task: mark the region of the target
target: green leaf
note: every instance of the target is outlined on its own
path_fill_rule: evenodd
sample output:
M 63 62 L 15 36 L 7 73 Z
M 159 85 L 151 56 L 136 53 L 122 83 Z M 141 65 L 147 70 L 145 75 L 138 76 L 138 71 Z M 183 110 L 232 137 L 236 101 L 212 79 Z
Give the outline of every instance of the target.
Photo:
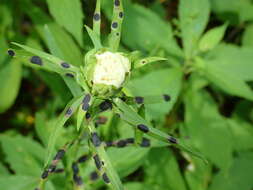
M 137 182 L 127 182 L 129 183 L 125 183 L 124 186 L 126 190 L 143 190 L 143 188 L 147 188 L 143 183 Z
M 85 27 L 88 33 L 90 38 L 91 38 L 92 41 L 94 46 L 95 46 L 96 49 L 98 49 L 102 48 L 102 43 L 101 45 L 100 39 L 97 33 L 96 33 L 91 29 L 87 26 L 85 24 Z
M 234 75 L 226 70 L 225 70 L 217 65 L 208 63 L 208 61 L 204 62 L 206 61 L 196 58 L 196 63 L 200 66 L 199 70 L 201 70 L 204 74 L 207 79 L 211 82 L 217 86 L 222 90 L 232 95 L 233 95 L 245 98 L 251 100 L 253 100 L 253 93 L 249 86 L 237 75 Z
M 136 49 L 148 51 L 150 52 L 155 50 L 153 49 L 164 49 L 169 55 L 178 56 L 182 56 L 182 53 L 175 40 L 173 36 L 172 28 L 169 22 L 164 22 L 160 17 L 149 9 L 137 4 L 132 3 L 128 0 L 124 1 L 125 17 L 128 18 L 124 20 L 122 27 L 122 40 L 125 44 L 133 49 Z
M 253 45 L 253 24 L 251 24 L 247 26 L 243 34 L 242 41 L 243 46 L 247 47 L 251 47 L 252 49 Z
M 251 190 L 253 185 L 253 180 L 252 182 L 253 174 L 253 164 L 252 159 L 253 161 L 253 153 L 251 152 L 242 152 L 234 159 L 233 164 L 229 170 L 228 174 L 225 174 L 221 172 L 215 175 L 212 183 L 208 189 L 209 190 L 216 190 L 220 189 L 225 190 L 236 190 L 240 189 L 245 190 Z
M 146 134 L 149 136 L 156 138 L 158 140 L 159 140 L 169 144 L 167 145 L 173 145 L 178 148 L 191 154 L 201 159 L 206 162 L 205 158 L 201 155 L 198 153 L 192 150 L 190 149 L 192 148 L 187 147 L 183 141 L 179 140 L 177 140 L 177 143 L 172 143 L 168 140 L 172 138 L 172 137 L 161 131 L 155 128 L 151 127 L 151 125 L 144 119 L 140 116 L 133 109 L 120 99 L 118 98 L 114 99 L 113 101 L 119 110 L 116 110 L 117 113 L 120 114 L 121 119 L 132 125 L 132 126 L 136 128 L 138 124 L 143 124 L 147 126 L 148 126 L 149 130 Z
M 159 61 L 164 61 L 168 60 L 166 58 L 158 57 L 148 57 L 146 58 L 140 59 L 135 61 L 134 64 L 134 69 L 139 68 L 146 65 L 146 64 Z
M 219 45 L 208 53 L 208 56 L 204 59 L 211 65 L 215 65 L 215 67 L 219 67 L 222 70 L 226 71 L 231 74 L 245 81 L 248 81 L 253 80 L 252 69 L 253 71 L 253 66 L 252 62 L 253 56 L 253 50 L 252 48 L 244 47 L 240 47 L 230 44 L 224 44 L 224 43 Z
M 0 88 L 0 100 L 1 98 L 0 105 L 0 113 L 2 113 L 4 112 L 12 106 L 18 94 L 18 93 L 20 86 L 22 75 L 22 65 L 16 60 L 12 60 L 10 61 L 6 60 L 7 62 L 7 64 L 6 64 L 0 68 L 0 79 L 1 83 Z
M 47 0 L 48 6 L 49 6 L 49 10 L 51 14 L 59 24 L 60 25 L 62 26 L 73 35 L 80 45 L 82 46 L 83 42 L 82 36 L 83 20 L 84 17 L 80 0 L 70 0 L 72 1 L 66 0 Z
M 76 110 L 81 103 L 83 99 L 84 95 L 82 95 L 71 100 L 67 105 L 61 114 L 59 115 L 57 120 L 53 126 L 52 132 L 49 138 L 47 149 L 47 153 L 45 161 L 45 166 L 47 166 L 49 162 L 52 158 L 53 153 L 57 139 L 61 133 L 63 127 L 65 123 L 69 118 Z
M 5 176 L 9 176 L 10 174 L 6 166 L 4 166 L 0 161 L 0 177 Z
M 227 27 L 227 24 L 224 24 L 224 25 L 217 27 L 214 28 L 206 32 L 201 38 L 199 42 L 199 50 L 204 52 L 212 49 L 221 41 L 224 35 L 225 31 Z
M 235 0 L 213 0 L 211 1 L 212 9 L 217 15 L 218 13 L 219 17 L 225 20 L 229 20 L 230 23 L 236 24 L 241 23 L 247 21 L 252 21 L 253 19 L 253 5 L 251 0 L 245 0 L 241 1 Z
M 203 90 L 189 90 L 185 96 L 185 101 L 184 99 L 185 107 L 185 130 L 188 132 L 183 136 L 189 136 L 189 139 L 191 139 L 190 143 L 199 150 L 207 157 L 209 161 L 225 171 L 230 167 L 232 161 L 233 141 L 232 135 L 227 123 L 220 115 L 214 101 L 209 95 L 208 93 Z M 184 141 L 187 143 L 188 139 Z
M 37 178 L 30 176 L 14 175 L 16 176 L 1 177 L 0 180 L 1 188 L 3 188 L 5 190 L 33 190 L 36 186 L 37 180 L 38 182 Z
M 155 189 L 165 189 L 182 190 L 186 190 L 186 187 L 182 176 L 179 169 L 179 166 L 176 159 L 173 153 L 165 147 L 163 148 L 156 148 L 152 149 L 149 153 L 148 158 L 144 167 L 145 172 L 146 176 L 145 180 L 147 185 L 153 187 Z
M 100 38 L 101 22 L 101 0 L 97 0 L 96 3 L 96 8 L 94 13 L 93 22 L 93 30 Z
M 171 97 L 171 100 L 168 102 L 163 101 L 162 103 L 146 105 L 147 116 L 148 116 L 153 119 L 158 119 L 162 120 L 164 118 L 164 114 L 168 113 L 170 111 L 177 100 L 179 94 L 181 90 L 183 71 L 179 68 L 171 68 L 169 69 L 165 69 L 154 71 L 145 75 L 142 76 L 142 77 L 131 80 L 129 82 L 126 87 L 129 90 L 133 96 L 141 96 L 145 97 L 150 96 L 150 97 L 157 96 L 162 97 L 162 95 L 167 94 Z
M 206 26 L 208 22 L 209 17 L 210 7 L 209 0 L 180 0 L 179 7 L 179 14 L 181 33 L 183 44 L 185 56 L 186 59 L 189 59 L 193 57 L 196 52 L 197 46 L 198 41 Z
M 3 152 L 6 157 L 6 161 L 10 164 L 11 168 L 15 171 L 16 174 L 23 175 L 27 175 L 36 176 L 40 175 L 43 161 L 43 156 L 44 158 L 45 153 L 44 149 L 37 143 L 29 138 L 26 138 L 21 136 L 17 136 L 13 137 L 14 136 L 1 135 L 0 138 L 1 145 Z

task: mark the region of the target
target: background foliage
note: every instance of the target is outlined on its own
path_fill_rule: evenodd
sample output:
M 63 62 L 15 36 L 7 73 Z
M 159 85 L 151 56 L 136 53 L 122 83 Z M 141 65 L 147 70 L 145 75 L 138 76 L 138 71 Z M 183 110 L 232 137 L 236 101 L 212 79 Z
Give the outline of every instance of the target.
M 124 0 L 125 18 L 124 22 L 121 49 L 123 51 L 141 50 L 143 54 L 167 57 L 167 62 L 155 63 L 145 67 L 134 74 L 126 89 L 131 95 L 154 95 L 167 93 L 171 95 L 172 102 L 147 106 L 146 117 L 160 129 L 176 136 L 193 146 L 205 155 L 210 163 L 206 166 L 202 161 L 171 147 L 143 148 L 112 148 L 108 150 L 112 162 L 122 178 L 126 189 L 137 190 L 145 189 L 158 190 L 251 190 L 253 186 L 253 130 L 252 126 L 253 116 L 252 104 L 253 96 L 252 88 L 253 70 L 253 2 L 249 0 L 162 0 L 158 1 Z M 93 46 L 84 29 L 83 24 L 91 25 L 95 1 L 67 0 L 1 0 L 0 5 L 0 116 L 0 188 L 6 190 L 29 190 L 35 188 L 41 173 L 45 156 L 45 150 L 50 132 L 59 112 L 71 97 L 71 93 L 63 79 L 55 74 L 25 67 L 16 60 L 10 60 L 6 53 L 11 41 L 23 43 L 38 49 L 43 49 L 75 65 L 82 65 L 82 56 Z M 99 128 L 104 140 L 110 140 L 133 136 L 132 131 L 121 125 L 127 125 L 112 117 L 110 113 L 105 113 L 109 121 Z M 68 173 L 59 173 L 51 177 L 46 189 L 51 190 L 72 189 L 71 178 Z M 87 189 L 105 189 L 100 180 L 92 181 L 89 174 L 95 169 L 92 160 L 82 164 L 80 170 Z M 111 17 L 111 1 L 103 1 L 103 10 L 102 35 L 109 31 L 109 21 Z M 59 141 L 66 141 L 75 135 L 74 121 L 67 124 Z M 83 152 L 78 152 L 76 158 L 70 152 L 65 159 L 75 159 L 85 153 L 85 148 Z M 51 32 L 55 39 L 48 39 L 45 31 Z

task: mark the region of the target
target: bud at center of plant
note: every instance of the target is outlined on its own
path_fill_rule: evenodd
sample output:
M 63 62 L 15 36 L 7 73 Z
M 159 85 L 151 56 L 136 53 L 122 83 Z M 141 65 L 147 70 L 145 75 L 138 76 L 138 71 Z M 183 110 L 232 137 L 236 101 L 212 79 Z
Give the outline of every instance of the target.
M 114 53 L 107 51 L 100 54 L 96 54 L 95 56 L 97 61 L 94 69 L 93 78 L 93 82 L 94 84 L 98 84 L 111 85 L 117 88 L 121 87 L 121 86 L 125 80 L 126 73 L 130 72 L 130 68 L 131 66 L 130 62 L 128 58 L 119 53 Z

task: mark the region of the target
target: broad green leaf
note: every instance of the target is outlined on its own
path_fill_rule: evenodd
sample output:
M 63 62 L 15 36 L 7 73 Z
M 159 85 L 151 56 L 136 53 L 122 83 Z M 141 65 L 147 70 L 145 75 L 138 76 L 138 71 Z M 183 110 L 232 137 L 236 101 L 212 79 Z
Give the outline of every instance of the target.
M 174 155 L 171 151 L 164 147 L 165 148 L 158 148 L 152 149 L 149 153 L 148 158 L 144 167 L 144 169 L 146 176 L 145 180 L 147 185 L 153 187 L 155 189 L 165 189 L 182 190 L 186 190 L 186 187 L 182 176 L 179 169 L 179 166 L 176 159 Z
M 136 128 L 138 124 L 143 124 L 147 126 L 148 126 L 149 130 L 146 134 L 149 136 L 156 138 L 158 140 L 159 140 L 169 144 L 167 145 L 173 145 L 178 148 L 191 154 L 201 159 L 206 162 L 205 158 L 200 154 L 194 151 L 190 148 L 187 146 L 186 146 L 184 142 L 178 139 L 176 144 L 174 143 L 169 142 L 169 140 L 171 137 L 171 136 L 155 128 L 151 127 L 152 126 L 128 105 L 118 98 L 117 98 L 112 102 L 114 102 L 118 109 L 118 110 L 115 111 L 119 113 L 117 114 L 120 114 L 121 119 L 132 125 L 132 126 Z
M 207 57 L 205 57 L 205 60 L 208 61 L 208 64 L 212 65 L 221 69 L 222 70 L 226 71 L 234 76 L 235 76 L 245 81 L 248 81 L 253 80 L 253 66 L 252 62 L 253 56 L 253 50 L 252 48 L 244 47 L 240 47 L 230 44 L 224 44 L 224 43 L 219 45 L 211 51 L 209 52 Z
M 164 61 L 168 60 L 166 58 L 158 57 L 146 57 L 148 58 L 139 59 L 141 60 L 136 60 L 134 63 L 134 68 L 139 68 L 146 65 L 146 64 L 159 61 Z
M 31 176 L 13 175 L 11 176 L 5 177 L 1 177 L 0 180 L 0 184 L 2 189 L 7 190 L 34 190 L 35 186 L 36 188 L 36 184 L 38 181 L 38 179 L 32 176 Z
M 225 31 L 227 27 L 227 24 L 224 24 L 224 25 L 217 27 L 214 28 L 206 32 L 201 38 L 199 42 L 199 50 L 204 52 L 212 49 L 221 41 L 224 35 Z
M 185 55 L 185 58 L 188 59 L 192 58 L 196 52 L 197 46 L 198 41 L 206 26 L 208 22 L 209 17 L 210 7 L 209 0 L 180 0 L 179 7 L 179 14 L 181 33 L 182 38 L 183 42 L 183 46 Z
M 10 164 L 10 165 L 13 171 L 14 170 L 16 174 L 23 175 L 27 175 L 36 176 L 40 175 L 43 162 L 43 158 L 45 154 L 45 152 L 43 148 L 36 142 L 31 140 L 30 138 L 26 138 L 21 136 L 16 136 L 14 137 L 5 135 L 1 135 L 0 137 L 0 141 L 3 152 L 6 157 L 6 162 Z
M 189 136 L 190 142 L 195 147 L 202 153 L 206 156 L 208 160 L 220 168 L 226 170 L 230 167 L 232 161 L 233 141 L 232 135 L 228 125 L 226 121 L 220 115 L 214 101 L 205 91 L 201 90 L 189 90 L 185 96 L 185 101 L 184 99 L 185 107 L 185 125 L 187 133 L 186 132 L 185 136 Z M 184 141 L 187 143 L 188 139 Z
M 197 70 L 201 72 L 210 82 L 217 86 L 222 90 L 232 95 L 233 95 L 245 98 L 251 100 L 253 100 L 253 93 L 249 86 L 238 76 L 232 74 L 217 65 L 209 63 L 209 62 L 202 59 L 198 57 L 196 57 L 195 62 L 196 60 L 196 65 Z
M 253 148 L 253 137 L 252 139 L 253 133 L 253 129 L 251 124 L 244 121 L 245 120 L 233 119 L 229 119 L 228 122 L 229 127 L 231 130 L 233 137 L 234 141 L 233 145 L 235 150 L 239 151 L 243 151 L 248 150 Z
M 9 176 L 10 174 L 6 166 L 4 165 L 0 162 L 0 177 L 5 176 Z
M 144 161 L 146 157 L 149 150 L 148 148 L 132 147 L 128 147 L 120 149 L 118 148 L 112 148 L 108 149 L 108 155 L 114 168 L 116 169 L 120 176 L 124 177 L 132 173 L 137 169 L 144 164 Z
M 208 190 L 216 190 L 220 189 L 225 190 L 239 190 L 237 189 L 246 190 L 251 190 L 253 185 L 253 180 L 252 182 L 253 174 L 253 161 L 252 163 L 253 157 L 253 153 L 251 152 L 242 152 L 233 160 L 233 164 L 229 170 L 228 174 L 224 174 L 221 172 L 215 175 L 213 180 Z
M 1 98 L 0 105 L 0 113 L 2 113 L 4 112 L 12 106 L 18 94 L 18 93 L 20 86 L 22 75 L 22 66 L 17 60 L 13 60 L 9 61 L 6 56 L 6 64 L 0 67 L 0 79 L 1 83 L 0 88 L 0 100 Z
M 101 45 L 100 39 L 97 33 L 96 33 L 91 29 L 87 26 L 85 24 L 85 27 L 92 41 L 94 46 L 95 46 L 96 49 L 98 49 L 102 48 L 102 43 Z
M 75 38 L 82 47 L 83 42 L 82 33 L 83 23 L 83 19 L 84 17 L 80 0 L 47 0 L 48 6 L 49 6 L 49 10 L 51 14 L 59 24 L 60 25 L 66 28 L 66 30 L 70 32 Z
M 246 47 L 251 47 L 252 49 L 253 45 L 253 24 L 251 24 L 247 26 L 243 34 L 242 41 L 243 46 Z
M 148 188 L 144 186 L 146 185 L 140 182 L 127 182 L 129 183 L 125 183 L 124 186 L 126 190 L 143 190 L 145 188 L 146 189 Z
M 170 68 L 172 69 L 168 69 L 158 70 L 142 76 L 142 77 L 134 79 L 129 81 L 126 88 L 130 91 L 133 96 L 141 96 L 145 97 L 150 96 L 150 97 L 154 96 L 161 97 L 165 94 L 168 94 L 171 98 L 172 99 L 168 102 L 163 101 L 162 103 L 147 105 L 146 106 L 147 116 L 148 116 L 153 119 L 157 119 L 161 120 L 164 119 L 164 114 L 168 113 L 170 111 L 177 100 L 179 94 L 181 89 L 182 81 L 182 71 L 178 68 Z
M 219 15 L 219 17 L 225 20 L 230 20 L 228 21 L 234 24 L 236 24 L 241 23 L 247 21 L 252 21 L 253 19 L 253 5 L 251 0 L 239 0 L 241 1 L 235 0 L 211 0 L 212 10 Z
M 67 105 L 61 114 L 59 115 L 57 120 L 53 126 L 53 130 L 49 138 L 47 149 L 47 153 L 45 161 L 45 166 L 47 166 L 49 162 L 52 158 L 52 155 L 55 148 L 55 146 L 57 139 L 61 133 L 62 131 L 62 129 L 65 123 L 69 118 L 76 110 L 81 103 L 83 99 L 84 95 L 82 95 L 71 100 Z

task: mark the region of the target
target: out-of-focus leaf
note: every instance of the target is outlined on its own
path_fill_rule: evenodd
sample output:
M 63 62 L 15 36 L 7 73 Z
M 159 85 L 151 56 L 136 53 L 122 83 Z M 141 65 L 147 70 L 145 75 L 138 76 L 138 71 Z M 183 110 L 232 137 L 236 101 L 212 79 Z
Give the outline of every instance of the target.
M 239 151 L 248 150 L 253 148 L 253 137 L 252 139 L 253 134 L 253 130 L 252 125 L 242 120 L 239 120 L 232 119 L 228 120 L 229 127 L 231 130 L 233 137 L 233 145 L 235 149 L 235 150 Z
M 11 168 L 15 171 L 16 174 L 23 175 L 39 176 L 41 172 L 42 165 L 45 153 L 44 149 L 37 143 L 36 142 L 31 140 L 31 139 L 20 136 L 13 137 L 5 135 L 1 135 L 0 138 L 1 146 L 6 157 L 6 161 L 10 164 Z
M 0 79 L 1 83 L 0 88 L 0 113 L 4 112 L 5 111 L 10 107 L 11 107 L 15 100 L 18 94 L 19 89 L 22 76 L 22 65 L 16 60 L 7 61 L 9 60 L 6 57 L 6 64 L 0 68 Z
M 0 162 L 0 178 L 3 176 L 9 176 L 10 175 L 7 168 Z
M 241 79 L 238 75 L 234 75 L 227 70 L 224 70 L 223 68 L 216 64 L 212 64 L 207 61 L 206 62 L 203 60 L 198 58 L 196 59 L 196 63 L 199 67 L 200 65 L 199 70 L 203 72 L 205 77 L 212 83 L 217 86 L 222 90 L 232 95 L 233 95 L 245 98 L 251 100 L 253 100 L 253 92 L 243 79 Z
M 195 147 L 213 163 L 222 169 L 226 170 L 230 167 L 232 159 L 232 153 L 233 147 L 232 145 L 233 141 L 230 129 L 228 127 L 227 122 L 219 114 L 215 105 L 215 103 L 211 98 L 205 91 L 201 90 L 195 91 L 189 90 L 186 96 L 184 101 L 186 106 L 186 116 L 185 114 L 186 121 L 185 125 L 186 125 L 187 136 L 189 136 L 190 140 L 189 142 L 185 141 L 186 144 L 192 143 Z
M 113 165 L 116 169 L 119 174 L 119 175 L 123 177 L 128 175 L 133 172 L 141 166 L 143 165 L 144 161 L 149 150 L 148 148 L 128 147 L 127 147 L 123 149 L 114 148 L 110 148 L 108 151 L 108 155 Z
M 248 21 L 253 20 L 253 4 L 251 0 L 239 0 L 241 1 L 235 0 L 211 0 L 212 10 L 216 13 L 222 18 L 226 20 L 229 20 L 231 23 L 236 24 L 246 21 Z
M 197 46 L 198 41 L 206 26 L 209 18 L 210 6 L 209 1 L 207 0 L 180 0 L 179 7 L 179 14 L 181 33 L 182 38 L 183 42 L 184 51 L 186 59 L 190 59 L 195 53 Z
M 242 41 L 243 46 L 248 47 L 249 47 L 253 48 L 253 24 L 249 25 L 248 25 L 245 30 L 243 34 Z
M 152 72 L 142 77 L 132 80 L 131 79 L 127 85 L 127 89 L 131 92 L 133 96 L 150 96 L 157 95 L 157 96 L 166 94 L 170 95 L 171 99 L 168 103 L 164 101 L 163 103 L 146 105 L 147 115 L 153 119 L 158 119 L 162 120 L 164 116 L 164 114 L 168 113 L 172 108 L 176 101 L 181 89 L 182 77 L 182 71 L 178 68 L 173 68 L 169 69 L 165 69 Z
M 48 6 L 49 6 L 49 10 L 51 14 L 60 25 L 64 27 L 73 35 L 80 45 L 84 44 L 82 40 L 83 18 L 84 17 L 83 13 L 80 0 L 47 0 Z M 64 39 L 61 40 L 64 41 Z
M 180 172 L 179 167 L 174 155 L 173 154 L 168 148 L 155 148 L 150 151 L 148 157 L 147 161 L 144 167 L 145 168 L 146 180 L 147 185 L 153 187 L 152 189 L 156 190 L 165 189 L 181 190 L 185 190 L 186 188 L 183 178 Z
M 224 35 L 225 31 L 227 27 L 227 24 L 224 24 L 224 25 L 214 28 L 206 32 L 201 38 L 199 42 L 199 50 L 202 51 L 207 51 L 213 49 L 222 39 Z
M 253 58 L 253 50 L 252 48 L 244 47 L 240 47 L 233 45 L 226 44 L 222 44 L 220 45 L 219 45 L 211 51 L 205 59 L 208 63 L 209 64 L 219 68 L 231 74 L 235 77 L 236 76 L 241 79 L 245 81 L 248 81 L 253 80 L 253 66 L 252 62 Z
M 147 185 L 146 187 L 144 183 L 136 182 L 132 182 L 124 184 L 125 189 L 128 190 L 141 190 L 150 188 L 150 186 L 148 187 Z
M 253 185 L 253 180 L 252 182 L 253 174 L 253 161 L 252 163 L 253 157 L 253 153 L 251 152 L 242 152 L 244 153 L 240 153 L 238 157 L 234 159 L 232 167 L 229 170 L 228 174 L 224 174 L 221 172 L 214 176 L 213 182 L 208 190 L 239 190 L 237 189 L 246 190 L 251 190 Z

